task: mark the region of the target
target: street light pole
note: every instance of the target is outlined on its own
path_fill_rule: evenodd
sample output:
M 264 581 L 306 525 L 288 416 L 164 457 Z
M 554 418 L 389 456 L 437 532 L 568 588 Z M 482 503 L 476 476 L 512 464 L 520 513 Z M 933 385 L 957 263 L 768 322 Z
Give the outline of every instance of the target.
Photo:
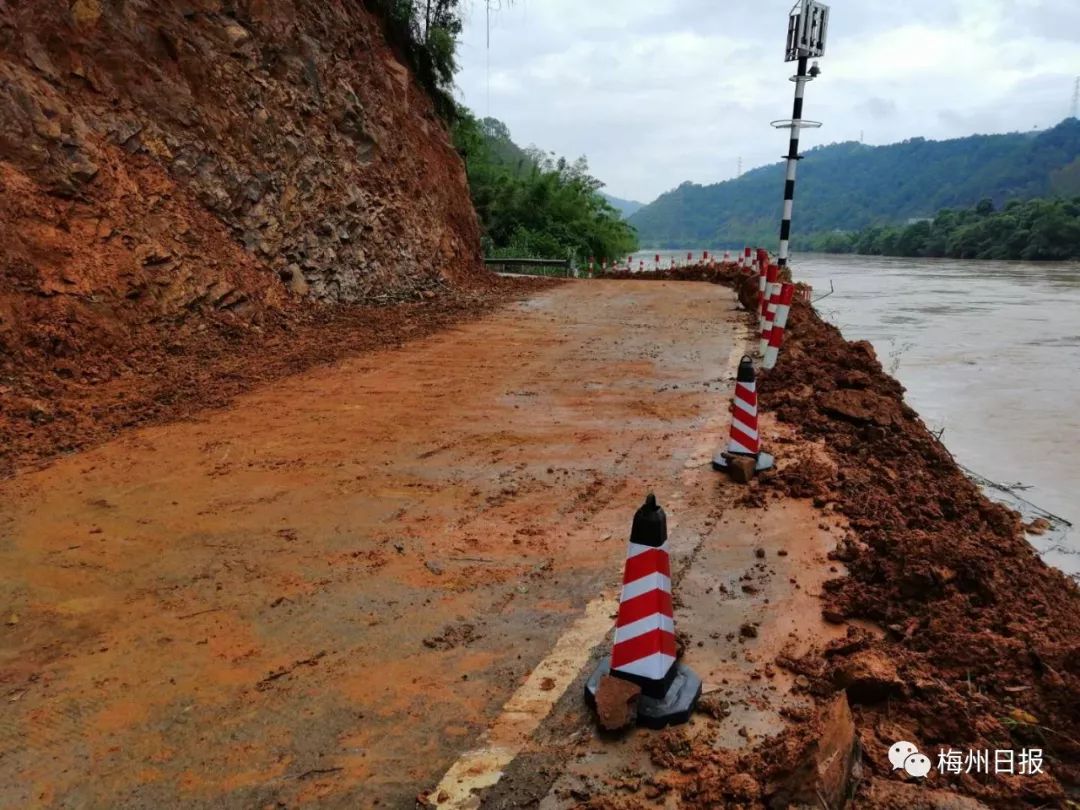
M 802 120 L 805 87 L 809 80 L 807 68 L 808 57 L 799 57 L 797 73 L 794 79 L 796 85 L 787 162 L 783 210 L 781 225 L 778 264 L 782 269 L 788 265 L 789 249 L 797 168 L 800 158 L 799 151 L 800 131 Z
M 790 241 L 797 169 L 798 161 L 802 158 L 799 153 L 800 133 L 801 128 L 816 128 L 821 126 L 820 122 L 803 120 L 803 108 L 806 85 L 821 73 L 816 61 L 808 69 L 809 59 L 823 55 L 829 12 L 829 8 L 815 0 L 801 0 L 789 15 L 789 24 L 786 61 L 797 61 L 797 74 L 790 79 L 795 83 L 795 94 L 792 119 L 772 122 L 773 127 L 790 129 L 790 135 L 785 182 L 778 262 L 780 269 L 788 266 L 790 251 Z

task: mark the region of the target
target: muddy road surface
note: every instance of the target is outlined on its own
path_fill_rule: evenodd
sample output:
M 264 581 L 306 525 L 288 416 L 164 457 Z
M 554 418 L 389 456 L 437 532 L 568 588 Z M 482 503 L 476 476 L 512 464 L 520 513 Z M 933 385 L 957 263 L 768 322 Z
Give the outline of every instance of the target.
M 723 511 L 729 489 L 708 467 L 712 451 L 725 439 L 730 379 L 746 338 L 729 290 L 713 284 L 585 282 L 561 285 L 465 326 L 284 380 L 192 421 L 132 431 L 116 441 L 0 484 L 0 807 L 412 807 L 422 790 L 448 806 L 464 806 L 507 770 L 559 700 L 578 702 L 568 690 L 610 630 L 630 519 L 647 491 L 654 490 L 668 511 L 677 568 L 699 555 L 716 557 L 716 577 L 700 571 L 687 579 L 687 598 L 713 607 L 697 615 L 732 627 L 701 626 L 701 637 L 730 635 L 769 593 L 764 585 L 740 593 L 739 578 L 755 576 L 752 532 L 731 534 L 730 526 L 751 519 Z M 713 687 L 761 664 L 734 642 L 700 672 Z M 785 615 L 816 615 L 812 582 L 772 597 L 786 639 L 793 631 Z M 743 717 L 737 727 L 769 727 L 768 717 Z M 784 547 L 780 513 L 767 528 Z

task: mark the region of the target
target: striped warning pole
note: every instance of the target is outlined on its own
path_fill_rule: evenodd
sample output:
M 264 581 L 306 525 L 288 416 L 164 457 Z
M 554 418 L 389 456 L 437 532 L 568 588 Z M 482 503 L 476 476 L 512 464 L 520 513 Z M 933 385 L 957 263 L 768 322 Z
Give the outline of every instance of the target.
M 670 564 L 666 515 L 653 494 L 649 494 L 643 506 L 635 513 L 631 531 L 611 657 L 602 661 L 586 684 L 586 700 L 595 707 L 596 694 L 602 679 L 608 675 L 637 684 L 642 690 L 638 706 L 638 723 L 655 728 L 687 721 L 701 693 L 701 680 L 688 668 L 677 661 Z
M 782 344 L 787 321 L 794 296 L 794 285 L 789 283 L 782 284 L 767 347 L 764 353 L 763 368 L 769 370 L 775 367 Z
M 731 263 L 731 256 L 730 251 L 725 251 L 723 259 L 723 263 L 726 265 Z
M 639 272 L 644 272 L 644 263 L 643 259 L 639 261 Z
M 768 265 L 759 265 L 758 270 L 759 302 L 761 302 L 759 306 L 759 330 L 764 328 L 764 317 L 765 309 L 764 304 L 766 297 L 768 287 L 767 276 Z
M 756 461 L 756 471 L 769 470 L 776 461 L 770 454 L 762 452 L 758 421 L 758 398 L 756 390 L 756 378 L 752 359 L 744 355 L 738 369 L 729 440 L 726 450 L 719 451 L 713 459 L 713 468 L 718 471 L 726 471 L 729 466 L 729 456 L 753 457 Z
M 761 296 L 760 307 L 760 328 L 763 332 L 766 327 L 766 320 L 769 302 L 772 294 L 772 288 L 778 277 L 779 269 L 777 265 L 770 264 L 763 274 L 759 278 L 759 288 Z
M 659 254 L 655 254 L 655 269 L 658 271 L 660 268 L 661 258 Z
M 765 321 L 761 335 L 760 352 L 764 356 L 768 346 L 776 314 L 780 299 L 781 289 L 781 284 L 777 281 L 778 275 L 768 285 L 767 293 L 768 297 L 765 314 Z

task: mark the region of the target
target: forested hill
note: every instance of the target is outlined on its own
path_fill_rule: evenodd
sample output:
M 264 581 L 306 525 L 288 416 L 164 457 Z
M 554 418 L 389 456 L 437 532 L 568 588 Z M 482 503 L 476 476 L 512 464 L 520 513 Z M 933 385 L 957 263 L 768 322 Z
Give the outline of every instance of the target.
M 811 149 L 800 163 L 795 216 L 796 247 L 813 234 L 837 230 L 857 230 L 871 225 L 902 223 L 911 219 L 933 217 L 940 209 L 972 206 L 987 198 L 999 207 L 1011 199 L 1080 194 L 1080 121 L 1071 117 L 1050 130 L 1031 134 L 978 135 L 941 142 L 917 138 L 891 145 L 876 147 L 847 142 Z M 687 182 L 637 212 L 630 219 L 644 247 L 737 247 L 748 241 L 772 246 L 778 238 L 784 167 L 779 163 L 749 171 L 740 178 L 705 187 Z
M 645 204 L 637 201 L 624 199 L 613 196 L 605 192 L 601 192 L 602 196 L 607 200 L 609 204 L 619 211 L 624 218 L 628 218 L 643 208 Z

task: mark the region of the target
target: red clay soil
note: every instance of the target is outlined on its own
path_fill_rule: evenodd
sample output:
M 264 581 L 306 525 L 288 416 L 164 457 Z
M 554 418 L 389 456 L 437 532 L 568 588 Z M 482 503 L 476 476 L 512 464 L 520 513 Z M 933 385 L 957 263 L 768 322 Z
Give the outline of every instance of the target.
M 823 617 L 835 624 L 851 623 L 846 638 L 807 658 L 775 662 L 798 675 L 797 688 L 816 699 L 820 710 L 839 694 L 846 694 L 863 754 L 848 789 L 854 806 L 882 808 L 1080 807 L 1080 587 L 1042 561 L 1025 538 L 1019 516 L 986 498 L 903 399 L 904 388 L 883 370 L 868 342 L 849 342 L 805 304 L 794 305 L 778 366 L 758 379 L 763 410 L 794 430 L 796 441 L 782 446 L 790 462 L 749 489 L 743 503 L 767 508 L 771 499 L 812 498 L 816 507 L 845 516 L 851 532 L 831 556 L 849 572 L 828 581 L 822 597 Z M 652 753 L 654 765 L 667 769 L 643 788 L 646 799 L 675 794 L 683 807 L 786 807 L 781 785 L 811 758 L 822 727 L 820 716 L 794 717 L 787 732 L 743 751 L 719 750 L 674 728 L 657 737 Z M 887 749 L 901 740 L 914 743 L 937 767 L 939 751 L 993 751 L 1043 749 L 1045 773 L 1036 776 L 942 775 L 936 770 L 918 785 L 891 772 Z M 733 268 L 686 267 L 627 277 L 706 280 L 735 286 L 742 275 Z M 640 793 L 629 798 L 593 797 L 589 808 L 639 807 Z
M 123 318 L 119 315 L 139 312 L 132 308 L 116 310 L 73 298 L 59 311 L 47 298 L 13 295 L 7 299 L 8 312 L 22 327 L 18 344 L 6 335 L 11 350 L 0 353 L 0 477 L 59 455 L 104 442 L 125 428 L 185 418 L 203 409 L 223 405 L 236 395 L 260 384 L 361 352 L 396 345 L 480 315 L 509 300 L 558 282 L 536 279 L 506 279 L 492 276 L 417 302 L 386 307 L 320 303 L 296 299 L 261 309 L 255 319 L 209 306 L 190 319 Z M 4 286 L 11 278 L 0 275 L 0 303 Z
M 803 668 L 821 691 L 846 683 L 869 773 L 883 778 L 889 772 L 887 749 L 900 739 L 913 742 L 936 763 L 939 749 L 1044 749 L 1047 777 L 937 776 L 933 780 L 995 806 L 1050 806 L 1065 800 L 1065 789 L 1080 786 L 1080 590 L 1072 580 L 1044 563 L 1024 537 L 1019 516 L 987 499 L 903 400 L 903 387 L 884 372 L 868 342 L 851 343 L 804 304 L 792 309 L 780 362 L 759 384 L 765 408 L 810 440 L 822 440 L 838 471 L 800 465 L 769 480 L 782 493 L 828 501 L 850 521 L 851 535 L 835 557 L 846 564 L 850 575 L 829 581 L 824 599 L 827 617 L 868 620 L 888 630 L 883 639 L 852 631 L 849 642 Z M 875 676 L 858 681 L 854 674 L 876 667 Z

